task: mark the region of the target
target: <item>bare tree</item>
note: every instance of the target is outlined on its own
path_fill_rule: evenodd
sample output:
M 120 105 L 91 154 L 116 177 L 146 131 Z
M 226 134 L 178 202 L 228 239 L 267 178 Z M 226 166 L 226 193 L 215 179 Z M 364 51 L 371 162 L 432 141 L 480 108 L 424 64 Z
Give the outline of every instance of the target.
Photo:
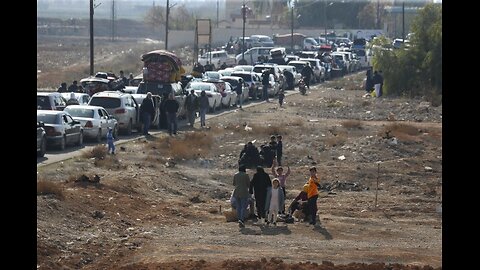
M 163 25 L 165 25 L 165 8 L 160 6 L 154 6 L 148 10 L 145 16 L 144 20 L 146 24 L 152 27 L 153 31 L 154 31 L 158 28 Z

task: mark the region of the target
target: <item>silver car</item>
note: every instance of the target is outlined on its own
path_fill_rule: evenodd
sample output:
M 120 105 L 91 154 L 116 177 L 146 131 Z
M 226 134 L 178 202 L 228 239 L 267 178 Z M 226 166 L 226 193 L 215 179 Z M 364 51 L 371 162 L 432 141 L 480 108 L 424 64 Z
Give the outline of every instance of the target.
M 72 116 L 68 113 L 63 111 L 41 110 L 37 110 L 37 121 L 41 121 L 44 123 L 44 127 L 46 134 L 47 144 L 52 145 L 58 145 L 60 150 L 65 150 L 66 145 L 74 143 L 80 146 L 83 145 L 83 129 L 80 123 L 72 118 Z
M 108 128 L 112 128 L 113 132 L 113 135 L 116 139 L 118 131 L 118 124 L 116 119 L 106 111 L 103 107 L 86 105 L 69 105 L 63 110 L 69 113 L 73 119 L 80 122 L 83 128 L 84 132 L 84 136 L 93 139 L 97 142 L 101 142 L 102 138 L 106 138 L 108 132 Z

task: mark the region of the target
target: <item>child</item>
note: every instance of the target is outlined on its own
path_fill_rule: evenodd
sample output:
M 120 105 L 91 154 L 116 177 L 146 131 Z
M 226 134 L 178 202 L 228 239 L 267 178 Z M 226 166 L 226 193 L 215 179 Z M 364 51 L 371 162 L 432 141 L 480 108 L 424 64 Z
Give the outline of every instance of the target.
M 280 107 L 284 106 L 283 105 L 284 98 L 285 96 L 283 88 L 282 90 L 281 88 L 278 94 L 278 99 Z
M 276 226 L 277 217 L 279 210 L 284 208 L 284 198 L 283 193 L 280 188 L 279 181 L 276 177 L 272 181 L 272 187 L 268 187 L 267 189 L 267 193 L 265 207 L 267 214 L 268 212 L 266 221 L 267 225 L 271 222 Z
M 115 154 L 115 147 L 114 142 L 113 131 L 111 127 L 109 127 L 108 130 L 107 137 L 108 149 L 108 153 Z
M 306 183 L 303 187 L 303 189 L 292 202 L 289 207 L 288 210 L 288 216 L 291 217 L 296 210 L 301 210 L 306 220 L 307 217 L 308 219 L 308 213 L 309 215 L 307 204 L 308 200 L 307 195 L 308 187 L 309 187 Z
M 281 135 L 277 135 L 277 139 L 276 156 L 277 162 L 279 166 L 283 166 L 281 164 L 281 160 L 283 153 L 283 148 L 282 137 Z
M 274 160 L 271 168 L 273 177 L 274 177 L 279 180 L 280 185 L 281 189 L 282 187 L 283 197 L 286 198 L 286 179 L 290 174 L 290 169 L 288 165 L 286 174 L 283 174 L 283 168 L 281 167 L 280 166 L 275 169 L 276 164 L 275 160 Z M 281 211 L 283 215 L 285 212 L 285 210 L 282 206 Z
M 310 220 L 310 224 L 314 225 L 316 224 L 317 208 L 317 201 L 319 192 L 318 191 L 319 181 L 320 181 L 317 175 L 317 171 L 316 167 L 311 167 L 309 170 L 310 176 L 306 184 L 308 185 L 307 192 L 307 205 L 309 210 Z

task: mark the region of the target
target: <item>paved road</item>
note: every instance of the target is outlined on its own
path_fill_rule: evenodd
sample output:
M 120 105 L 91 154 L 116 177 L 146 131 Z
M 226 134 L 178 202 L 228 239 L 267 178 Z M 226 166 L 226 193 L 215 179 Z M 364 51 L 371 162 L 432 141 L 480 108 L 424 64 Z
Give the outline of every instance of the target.
M 44 157 L 40 158 L 37 158 L 37 168 L 43 166 L 63 161 L 80 155 L 84 152 L 92 149 L 99 144 L 95 142 L 84 142 L 84 146 L 68 146 L 64 151 L 56 150 L 48 150 Z M 144 136 L 137 132 L 132 135 L 128 136 L 120 136 L 120 139 L 115 142 L 116 147 L 127 142 L 132 141 L 139 138 Z M 233 108 L 217 112 L 213 114 L 207 114 L 206 117 L 207 120 L 222 115 L 231 113 L 239 109 Z M 246 104 L 243 104 L 244 109 L 264 102 L 263 101 L 250 101 Z M 154 135 L 164 133 L 167 131 L 163 130 L 150 130 L 150 134 Z M 178 124 L 179 129 L 187 125 L 187 120 L 181 120 Z M 290 90 L 285 92 L 286 96 L 299 93 L 298 90 Z M 270 100 L 275 100 L 276 103 L 277 98 L 270 98 Z M 106 144 L 106 139 L 101 143 Z M 198 123 L 199 119 L 196 120 Z

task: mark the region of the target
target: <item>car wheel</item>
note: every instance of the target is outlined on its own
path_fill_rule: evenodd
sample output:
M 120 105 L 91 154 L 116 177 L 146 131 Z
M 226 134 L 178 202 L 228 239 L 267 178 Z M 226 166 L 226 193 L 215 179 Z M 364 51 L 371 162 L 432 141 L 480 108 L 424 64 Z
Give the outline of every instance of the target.
M 132 121 L 130 118 L 129 123 L 130 124 L 128 124 L 126 133 L 127 135 L 131 135 L 132 133 Z
M 66 143 L 66 138 L 64 135 L 59 146 L 59 149 L 63 151 L 64 149 L 65 151 Z
M 44 135 L 42 138 L 42 140 L 40 150 L 41 151 L 37 152 L 37 156 L 39 157 L 43 157 L 45 155 L 46 151 L 46 139 Z
M 102 130 L 100 129 L 99 128 L 98 133 L 95 139 L 96 142 L 101 142 L 102 136 Z
M 83 131 L 81 131 L 79 135 L 78 143 L 77 144 L 78 146 L 82 146 L 83 144 Z

